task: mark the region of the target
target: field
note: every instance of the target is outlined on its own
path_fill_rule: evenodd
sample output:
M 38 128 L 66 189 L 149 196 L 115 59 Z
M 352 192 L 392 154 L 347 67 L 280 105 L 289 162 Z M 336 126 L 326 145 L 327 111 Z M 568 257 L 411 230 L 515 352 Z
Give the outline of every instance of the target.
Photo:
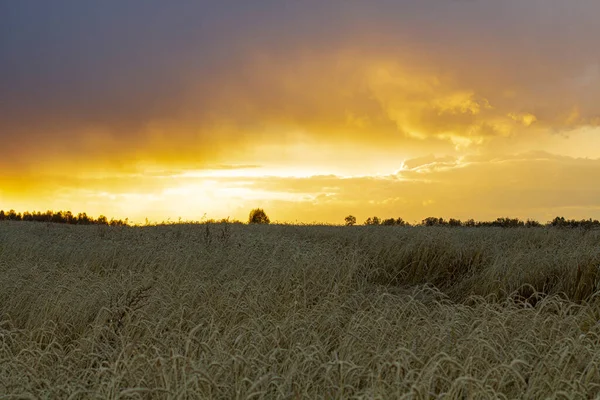
M 217 224 L 138 227 L 79 226 L 5 221 L 0 224 L 0 398 L 142 399 L 379 398 L 509 399 L 590 398 L 600 396 L 600 298 L 594 294 L 599 289 L 600 231 L 571 229 L 529 228 L 345 227 Z

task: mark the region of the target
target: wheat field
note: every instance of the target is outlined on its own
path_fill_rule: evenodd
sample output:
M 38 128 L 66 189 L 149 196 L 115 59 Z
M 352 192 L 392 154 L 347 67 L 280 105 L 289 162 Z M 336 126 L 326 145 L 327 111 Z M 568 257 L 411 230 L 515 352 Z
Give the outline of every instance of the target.
M 216 224 L 181 224 L 141 227 L 78 226 L 7 221 L 0 223 L 0 399 L 411 399 L 583 399 L 600 397 L 600 301 L 597 294 L 600 262 L 600 231 L 547 229 L 356 227 Z

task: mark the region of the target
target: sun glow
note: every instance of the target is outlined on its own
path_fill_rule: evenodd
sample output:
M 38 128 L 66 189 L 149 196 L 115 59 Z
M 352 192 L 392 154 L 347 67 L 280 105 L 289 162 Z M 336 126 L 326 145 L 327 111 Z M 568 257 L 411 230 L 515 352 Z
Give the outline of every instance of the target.
M 132 39 L 112 41 L 99 31 L 94 35 L 60 31 L 68 26 L 45 26 L 51 34 L 39 36 L 38 51 L 20 52 L 23 23 L 15 23 L 5 36 L 9 59 L 29 61 L 9 66 L 2 78 L 0 129 L 2 136 L 0 163 L 0 209 L 68 209 L 135 220 L 177 218 L 230 217 L 245 218 L 250 208 L 265 207 L 273 220 L 339 222 L 349 213 L 384 214 L 419 219 L 434 213 L 448 217 L 496 217 L 498 213 L 540 218 L 566 210 L 585 217 L 598 216 L 600 125 L 597 109 L 600 90 L 597 65 L 589 51 L 600 25 L 583 17 L 598 14 L 588 1 L 587 12 L 577 16 L 568 35 L 558 34 L 550 13 L 542 15 L 526 2 L 493 2 L 482 8 L 451 1 L 459 12 L 428 7 L 427 2 L 414 2 L 414 13 L 391 12 L 392 20 L 377 12 L 385 7 L 398 11 L 402 6 L 387 1 L 379 7 L 351 5 L 342 22 L 320 29 L 301 29 L 306 14 L 298 13 L 298 24 L 261 20 L 271 13 L 255 14 L 262 27 L 248 35 L 253 19 L 213 25 L 189 24 L 190 40 L 149 41 L 142 24 L 129 32 L 128 25 L 114 30 Z M 486 22 L 485 7 L 505 26 L 516 26 L 497 37 Z M 180 30 L 151 25 L 166 38 Z M 52 65 L 42 75 L 33 65 Z M 282 24 L 276 35 L 266 27 Z M 206 41 L 206 28 L 216 41 Z M 166 42 L 179 45 L 160 49 Z M 134 24 L 141 13 L 127 21 Z M 318 7 L 332 7 L 328 1 Z

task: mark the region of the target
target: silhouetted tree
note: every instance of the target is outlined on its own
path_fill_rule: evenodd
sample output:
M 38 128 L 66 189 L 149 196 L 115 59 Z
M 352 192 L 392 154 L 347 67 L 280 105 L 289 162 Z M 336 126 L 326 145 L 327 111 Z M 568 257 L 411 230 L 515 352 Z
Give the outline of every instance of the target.
M 49 213 L 53 215 L 50 217 L 50 221 L 56 223 L 63 223 L 64 221 L 63 215 L 61 211 L 53 213 L 50 210 Z
M 258 208 L 251 210 L 251 211 L 249 215 L 249 220 L 248 222 L 252 224 L 267 224 L 271 223 L 269 218 L 266 214 L 263 209 L 259 208 Z
M 0 220 L 8 220 L 34 222 L 45 222 L 73 224 L 96 224 L 116 226 L 128 226 L 129 224 L 128 219 L 120 220 L 111 219 L 109 223 L 108 219 L 105 216 L 101 215 L 96 219 L 90 217 L 85 213 L 80 213 L 76 216 L 73 215 L 71 211 L 60 211 L 56 212 L 49 210 L 43 213 L 38 211 L 18 213 L 13 210 L 6 212 L 0 209 Z
M 585 220 L 565 219 L 564 217 L 555 217 L 553 220 L 547 223 L 547 226 L 559 228 L 580 228 L 585 229 L 600 228 L 600 221 L 596 220 L 589 219 Z
M 556 217 L 543 225 L 537 221 L 533 220 L 522 221 L 517 218 L 501 217 L 491 221 L 477 221 L 470 219 L 463 222 L 458 219 L 451 218 L 447 221 L 442 218 L 429 217 L 422 220 L 420 225 L 424 226 L 477 227 L 490 227 L 511 228 L 526 227 L 530 228 L 541 227 L 585 229 L 600 229 L 600 221 L 591 218 L 579 220 Z M 122 220 L 108 219 L 101 214 L 96 220 L 85 213 L 79 213 L 76 217 L 69 211 L 59 211 L 55 212 L 50 210 L 43 212 L 36 211 L 19 213 L 12 209 L 8 211 L 0 210 L 0 220 L 46 222 L 89 225 L 88 224 L 119 226 L 129 226 L 128 219 Z M 387 218 L 382 221 L 378 216 L 367 218 L 364 225 L 411 226 L 401 218 Z M 249 223 L 271 223 L 263 209 L 257 208 L 250 211 Z M 345 219 L 346 226 L 356 225 L 356 218 L 349 214 Z M 219 221 L 211 220 L 206 222 L 213 223 L 243 223 L 239 221 L 231 221 L 227 218 Z
M 370 218 L 372 217 L 367 218 L 367 219 L 364 223 L 364 225 L 380 225 L 381 221 L 379 217 L 375 216 L 374 217 Z
M 389 219 L 384 219 L 381 224 L 385 226 L 391 226 L 396 225 L 396 220 L 393 218 L 387 218 Z
M 406 226 L 410 225 L 409 223 L 404 220 L 400 217 L 399 216 L 396 220 L 395 224 L 398 226 Z
M 550 225 L 556 227 L 561 227 L 566 225 L 566 221 L 564 217 L 560 217 L 556 216 L 550 223 Z
M 64 214 L 64 222 L 68 224 L 72 224 L 76 222 L 76 217 L 73 215 L 71 211 L 66 211 Z
M 406 221 L 402 220 L 404 219 L 400 217 L 396 219 L 392 218 L 385 219 L 381 221 L 381 225 L 388 226 L 405 226 L 409 225 Z
M 90 219 L 85 212 L 83 213 L 79 213 L 77 217 L 77 223 L 80 224 L 87 225 L 91 223 Z
M 446 223 L 443 219 L 443 218 L 432 217 L 428 217 L 424 219 L 421 224 L 425 226 L 436 226 L 445 225 Z
M 511 228 L 521 227 L 525 226 L 525 223 L 517 218 L 510 218 L 507 217 L 503 218 L 497 218 L 491 225 L 496 227 Z
M 590 218 L 591 219 L 578 221 L 579 223 L 579 227 L 583 228 L 584 229 L 591 229 L 595 227 L 599 227 L 600 226 L 600 222 L 597 220 L 593 220 Z
M 125 221 L 118 219 L 120 220 L 111 219 L 110 223 L 108 224 L 111 226 L 127 226 L 128 224 L 128 219 L 125 220 Z
M 20 216 L 20 214 L 17 214 L 16 211 L 11 209 L 8 213 L 7 215 L 7 219 L 11 221 L 16 221 L 21 219 Z
M 448 222 L 449 225 L 453 227 L 458 227 L 462 226 L 462 224 L 461 220 L 455 219 L 454 218 L 450 218 Z

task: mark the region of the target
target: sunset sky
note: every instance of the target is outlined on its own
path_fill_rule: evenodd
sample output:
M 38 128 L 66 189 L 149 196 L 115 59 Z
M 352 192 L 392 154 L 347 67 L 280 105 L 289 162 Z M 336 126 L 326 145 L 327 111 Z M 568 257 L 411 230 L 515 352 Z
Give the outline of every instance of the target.
M 275 221 L 343 223 L 344 216 L 354 214 L 360 222 L 373 215 L 419 221 L 428 216 L 485 219 L 507 216 L 546 221 L 558 215 L 575 218 L 600 218 L 600 2 L 596 0 L 377 0 L 282 1 L 268 0 L 170 1 L 146 0 L 112 1 L 0 1 L 0 209 L 31 210 L 63 209 L 137 221 L 231 217 L 246 220 L 251 208 L 260 207 Z

